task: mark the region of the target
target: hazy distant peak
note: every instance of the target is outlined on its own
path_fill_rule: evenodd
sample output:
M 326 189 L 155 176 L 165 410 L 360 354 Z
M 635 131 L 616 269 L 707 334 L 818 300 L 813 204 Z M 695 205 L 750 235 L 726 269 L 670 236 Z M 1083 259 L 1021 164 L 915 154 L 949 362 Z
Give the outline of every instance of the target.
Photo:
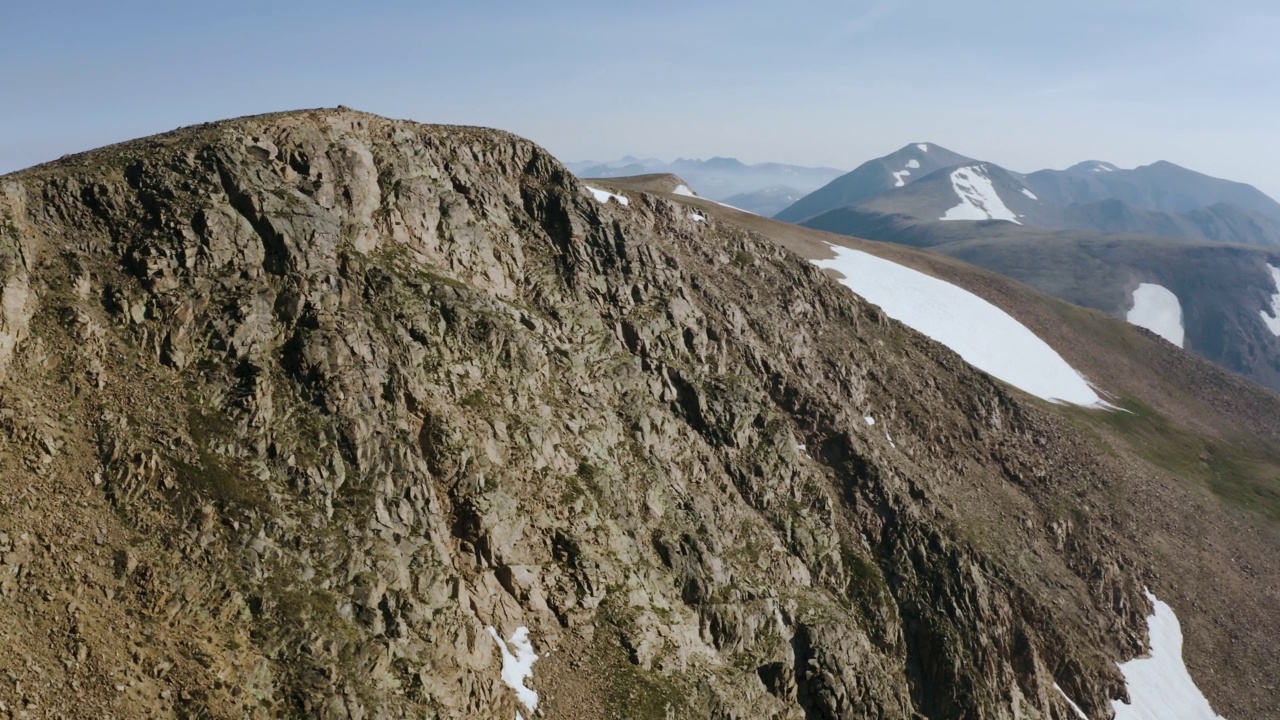
M 931 142 L 914 142 L 906 145 L 896 151 L 887 157 L 895 157 L 900 155 L 909 156 L 917 156 L 927 155 L 932 152 L 958 156 L 958 154 L 946 148 Z
M 1108 173 L 1121 171 L 1121 168 L 1109 162 L 1094 160 L 1088 160 L 1076 164 L 1068 168 L 1066 172 L 1083 173 Z

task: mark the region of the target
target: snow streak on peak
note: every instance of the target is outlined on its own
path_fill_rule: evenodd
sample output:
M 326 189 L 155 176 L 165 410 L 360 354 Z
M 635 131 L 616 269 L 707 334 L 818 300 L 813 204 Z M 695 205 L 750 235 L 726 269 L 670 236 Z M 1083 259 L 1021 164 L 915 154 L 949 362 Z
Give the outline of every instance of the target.
M 1032 200 L 1038 201 L 1038 197 L 1030 190 L 1024 187 L 1021 191 L 1023 194 Z
M 1005 220 L 1018 224 L 1017 216 L 1004 204 L 986 173 L 986 165 L 974 165 L 960 168 L 952 172 L 951 179 L 953 187 L 960 200 L 959 204 L 946 212 L 940 220 Z
M 926 153 L 929 151 L 929 147 L 927 143 L 920 143 L 915 146 L 920 150 L 920 151 Z
M 921 168 L 920 162 L 917 159 L 913 158 L 907 161 L 903 170 L 891 173 L 895 181 L 895 187 L 903 187 L 906 183 L 905 178 L 911 175 L 911 170 Z
M 872 255 L 839 246 L 831 246 L 835 258 L 813 261 L 818 267 L 832 269 L 843 275 L 839 282 L 870 302 L 880 306 L 886 314 L 953 350 L 971 365 L 1007 383 L 1045 400 L 1095 407 L 1107 406 L 1082 377 L 1052 348 L 1009 314 L 976 295 L 952 284 Z

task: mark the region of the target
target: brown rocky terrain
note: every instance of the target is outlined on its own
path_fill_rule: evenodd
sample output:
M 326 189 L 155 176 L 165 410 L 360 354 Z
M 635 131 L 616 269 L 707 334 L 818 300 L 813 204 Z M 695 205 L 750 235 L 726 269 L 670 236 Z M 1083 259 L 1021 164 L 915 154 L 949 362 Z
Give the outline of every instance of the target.
M 561 164 L 534 144 L 495 130 L 416 125 L 341 109 L 269 115 L 200 126 L 72 157 L 0 178 L 0 633 L 0 712 L 13 717 L 503 717 L 518 711 L 490 626 L 504 637 L 525 626 L 539 655 L 530 684 L 542 696 L 536 715 L 552 718 L 1073 718 L 1055 682 L 1093 717 L 1106 717 L 1125 686 L 1115 665 L 1144 651 L 1145 585 L 1176 608 L 1188 636 L 1188 665 L 1218 711 L 1235 720 L 1277 713 L 1276 525 L 1266 506 L 1240 496 L 1220 457 L 1257 462 L 1245 476 L 1266 492 L 1274 394 L 1236 400 L 1228 375 L 1205 363 L 1178 371 L 1206 379 L 1157 405 L 1139 379 L 1081 368 L 1139 411 L 1129 414 L 1051 407 L 1003 386 L 829 280 L 772 234 L 704 201 L 627 191 L 630 204 L 598 203 Z M 1071 322 L 1081 337 L 1134 331 L 1097 313 Z M 1141 450 L 1201 442 L 1189 469 Z M 1059 311 L 1041 295 L 992 282 L 1044 317 Z M 1166 364 L 1169 351 L 1139 333 L 1115 339 Z M 1075 354 L 1130 352 L 1094 339 Z M 699 223 L 682 202 L 706 208 Z

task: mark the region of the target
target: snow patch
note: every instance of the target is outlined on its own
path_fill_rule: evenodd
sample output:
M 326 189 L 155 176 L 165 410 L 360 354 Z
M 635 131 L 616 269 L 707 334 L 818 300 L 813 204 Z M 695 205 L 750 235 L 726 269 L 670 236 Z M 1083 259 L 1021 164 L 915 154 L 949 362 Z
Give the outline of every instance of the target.
M 1146 618 L 1151 647 L 1149 654 L 1118 665 L 1124 676 L 1131 702 L 1111 701 L 1116 720 L 1224 720 L 1211 707 L 1188 673 L 1182 657 L 1182 635 L 1176 615 L 1170 606 L 1158 600 L 1151 592 L 1143 590 L 1154 608 L 1154 614 Z
M 1133 294 L 1133 306 L 1126 316 L 1126 320 L 1132 324 L 1149 330 L 1179 347 L 1184 347 L 1184 330 L 1181 305 L 1176 295 L 1161 285 L 1149 283 L 1141 283 Z
M 913 158 L 907 161 L 903 170 L 891 173 L 895 180 L 895 187 L 903 187 L 906 183 L 904 178 L 911 175 L 911 170 L 921 168 L 919 160 Z
M 503 683 L 515 692 L 518 700 L 531 714 L 535 711 L 538 703 L 538 693 L 524 685 L 525 681 L 532 676 L 532 666 L 538 658 L 528 637 L 528 628 L 523 626 L 517 628 L 509 640 L 504 641 L 494 627 L 490 626 L 486 629 L 500 647 L 503 663 L 501 676 Z M 517 718 L 522 717 L 517 712 Z
M 686 185 L 680 184 L 673 190 L 673 194 L 692 197 L 697 197 L 697 195 L 689 188 Z
M 620 204 L 624 206 L 629 205 L 629 199 L 623 196 L 619 195 L 600 189 L 584 185 L 585 188 L 590 191 L 597 201 L 607 204 L 610 199 L 614 199 Z
M 705 216 L 695 212 L 690 212 L 689 218 L 695 222 L 701 222 L 705 221 Z
M 929 150 L 929 146 L 924 143 L 920 143 L 915 146 L 922 152 L 927 153 Z
M 952 186 L 960 199 L 960 204 L 950 209 L 940 220 L 985 220 L 990 219 L 1005 220 L 1020 224 L 1015 214 L 1007 208 L 999 196 L 991 180 L 986 176 L 984 166 L 972 166 L 957 169 L 951 175 Z
M 1032 200 L 1038 201 L 1038 197 L 1031 191 L 1029 189 L 1023 188 L 1021 191 L 1023 194 Z
M 947 282 L 866 253 L 839 246 L 831 246 L 835 258 L 813 261 L 818 267 L 832 269 L 843 275 L 840 282 L 870 302 L 879 305 L 886 314 L 950 348 L 972 366 L 1042 399 L 1095 407 L 1108 407 L 1082 377 L 1052 348 L 1023 325 L 999 308 L 971 293 Z
M 1270 317 L 1265 310 L 1260 310 L 1259 312 L 1263 322 L 1274 335 L 1280 337 L 1280 268 L 1273 266 L 1268 263 L 1268 267 L 1271 271 L 1276 290 L 1271 299 L 1271 312 Z
M 864 416 L 864 420 L 868 426 L 875 426 L 875 419 L 870 415 Z
M 758 214 L 753 212 L 744 210 L 735 206 L 729 205 L 728 204 L 712 200 L 709 201 L 712 202 L 723 207 L 729 208 L 737 211 L 749 214 L 756 215 Z
M 1062 689 L 1055 681 L 1054 687 L 1064 699 L 1080 720 L 1089 720 L 1087 715 L 1083 711 Z

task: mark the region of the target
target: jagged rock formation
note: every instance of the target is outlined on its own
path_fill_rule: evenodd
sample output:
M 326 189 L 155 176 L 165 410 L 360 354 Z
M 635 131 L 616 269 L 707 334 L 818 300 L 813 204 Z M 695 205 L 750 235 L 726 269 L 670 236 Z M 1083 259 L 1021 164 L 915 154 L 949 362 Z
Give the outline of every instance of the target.
M 1057 415 L 1014 395 L 940 346 L 899 326 L 779 246 L 729 225 L 697 221 L 671 200 L 636 194 L 627 207 L 596 202 L 552 156 L 501 131 L 421 126 L 339 109 L 245 118 L 103 149 L 0 179 L 0 474 L 0 704 L 14 716 L 350 717 L 503 717 L 516 713 L 491 634 L 527 626 L 541 658 L 532 678 L 546 717 L 729 718 L 1073 718 L 1055 682 L 1094 718 L 1125 692 L 1114 662 L 1142 652 L 1148 569 L 1122 534 L 1119 508 L 1080 506 L 1079 497 L 1120 487 L 1130 471 Z

